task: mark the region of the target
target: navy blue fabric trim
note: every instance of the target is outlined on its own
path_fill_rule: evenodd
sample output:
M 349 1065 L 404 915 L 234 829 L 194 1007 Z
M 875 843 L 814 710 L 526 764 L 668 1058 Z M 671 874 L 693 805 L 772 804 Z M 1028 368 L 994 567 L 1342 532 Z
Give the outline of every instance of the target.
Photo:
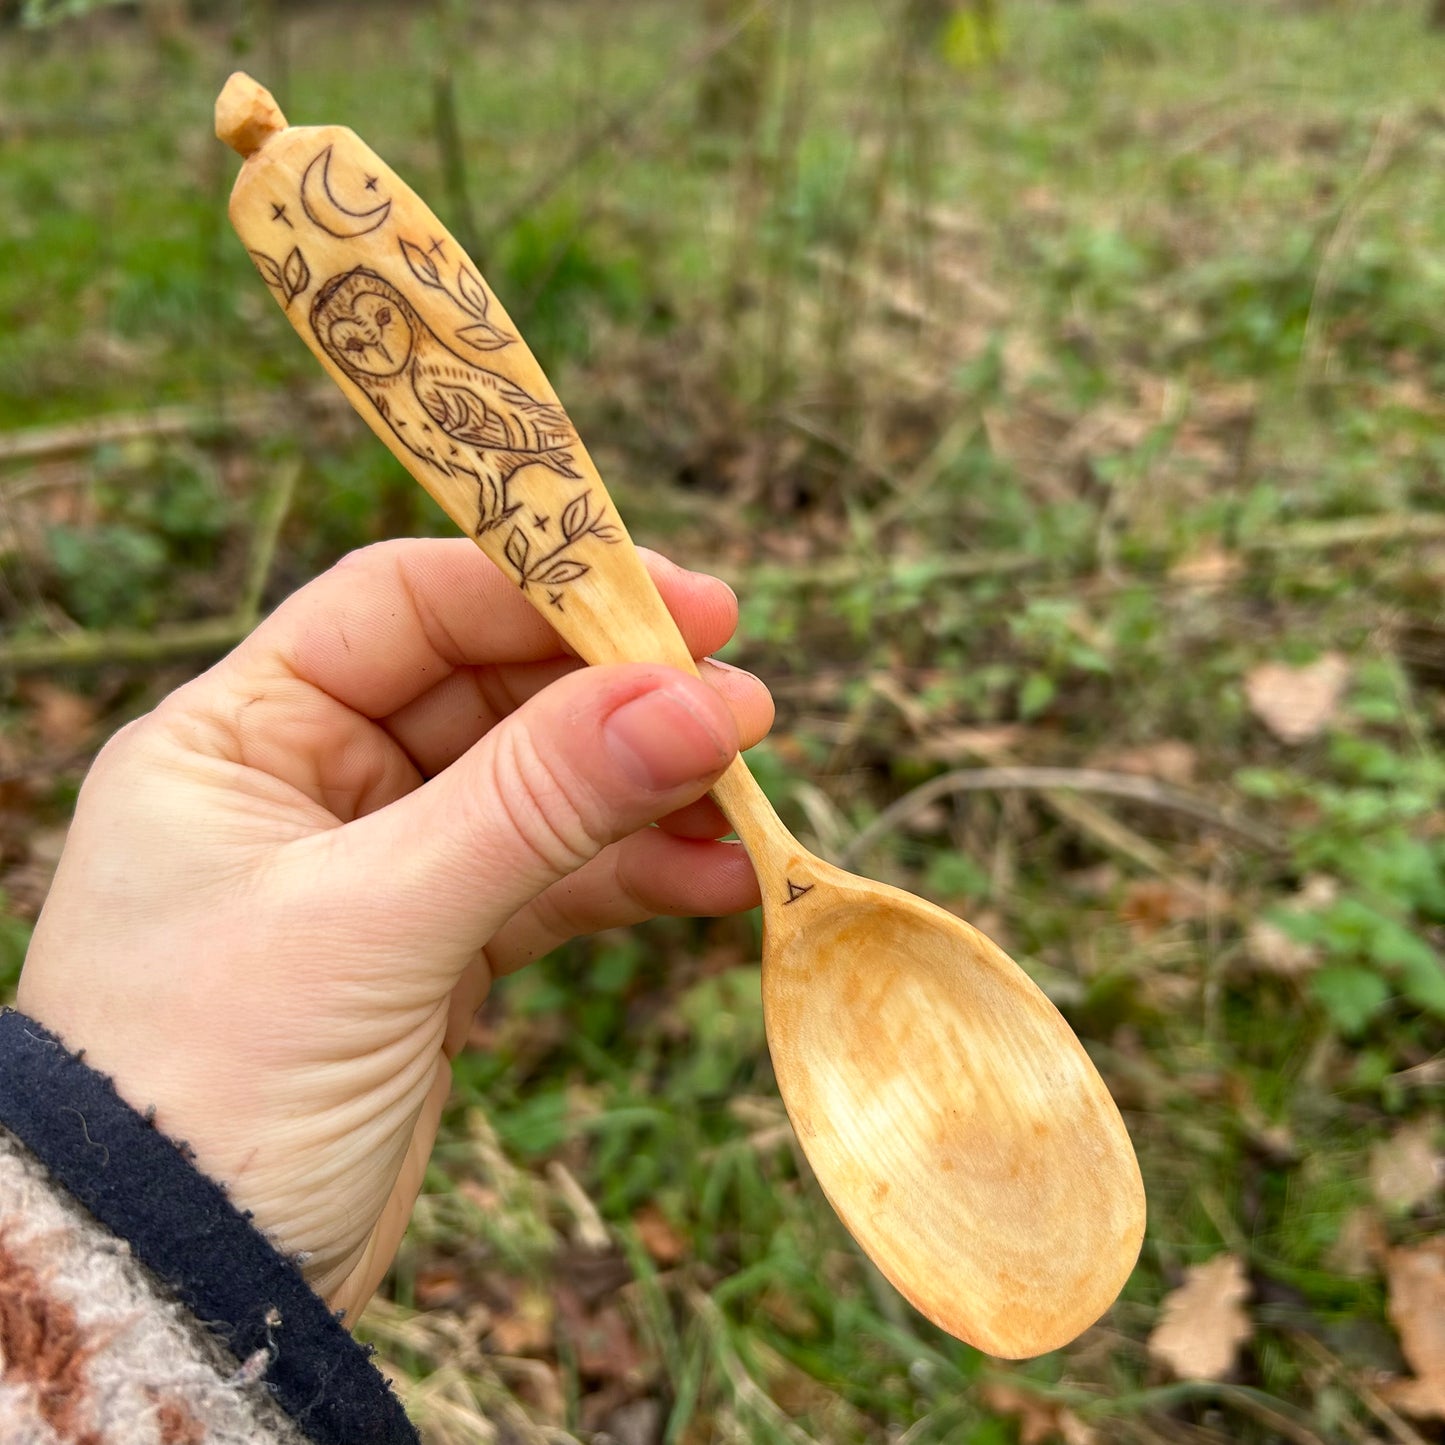
M 41 1025 L 11 1009 L 0 1013 L 0 1121 L 18 1137 L 67 1191 L 113 1234 L 128 1241 L 134 1254 L 241 1362 L 263 1349 L 272 1355 L 263 1378 L 281 1406 L 317 1445 L 415 1445 L 419 1438 L 381 1375 L 296 1269 L 236 1210 L 216 1183 L 189 1164 L 185 1152 L 121 1099 L 109 1078 L 89 1068 Z

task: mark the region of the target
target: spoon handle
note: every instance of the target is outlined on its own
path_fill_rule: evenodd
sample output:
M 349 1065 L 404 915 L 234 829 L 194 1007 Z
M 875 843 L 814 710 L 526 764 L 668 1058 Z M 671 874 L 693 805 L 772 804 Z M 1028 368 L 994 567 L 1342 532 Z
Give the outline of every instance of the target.
M 372 430 L 457 524 L 523 592 L 567 643 L 587 662 L 650 661 L 698 671 L 633 544 L 602 479 L 538 363 L 458 243 L 414 192 L 351 130 L 340 127 L 289 127 L 267 90 L 239 72 L 228 81 L 216 104 L 216 134 L 246 159 L 231 195 L 229 217 L 286 316 Z
M 655 661 L 696 673 L 698 669 L 633 544 L 599 473 L 538 363 L 466 253 L 425 204 L 354 132 L 342 127 L 290 127 L 268 91 L 240 71 L 230 77 L 216 103 L 216 133 L 245 159 L 230 198 L 229 218 L 286 316 L 370 428 L 454 521 L 522 591 L 570 647 L 588 663 Z M 755 866 L 774 872 L 767 858 L 793 842 L 740 757 L 714 786 L 713 795 L 748 847 Z

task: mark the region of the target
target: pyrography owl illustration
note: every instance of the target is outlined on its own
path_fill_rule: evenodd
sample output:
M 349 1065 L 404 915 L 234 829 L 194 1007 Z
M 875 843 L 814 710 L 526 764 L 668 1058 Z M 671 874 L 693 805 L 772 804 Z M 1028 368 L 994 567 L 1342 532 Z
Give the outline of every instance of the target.
M 311 326 L 328 356 L 362 389 L 405 447 L 446 474 L 474 479 L 478 488 L 478 535 L 497 526 L 520 507 L 509 502 L 508 487 L 515 472 L 538 463 L 569 479 L 577 477 L 569 447 L 577 444 L 570 422 L 559 405 L 538 401 L 512 381 L 452 351 L 421 318 L 397 288 L 372 271 L 359 268 L 329 280 L 317 294 L 310 315 Z

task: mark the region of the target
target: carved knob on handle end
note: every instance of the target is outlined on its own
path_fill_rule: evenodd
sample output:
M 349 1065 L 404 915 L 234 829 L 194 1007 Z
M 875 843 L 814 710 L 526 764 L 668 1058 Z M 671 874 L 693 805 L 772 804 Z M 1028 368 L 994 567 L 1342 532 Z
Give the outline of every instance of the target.
M 217 99 L 215 107 L 215 132 L 218 137 L 244 158 L 261 148 L 270 137 L 286 129 L 288 123 L 270 92 L 246 73 L 238 71 L 230 76 Z

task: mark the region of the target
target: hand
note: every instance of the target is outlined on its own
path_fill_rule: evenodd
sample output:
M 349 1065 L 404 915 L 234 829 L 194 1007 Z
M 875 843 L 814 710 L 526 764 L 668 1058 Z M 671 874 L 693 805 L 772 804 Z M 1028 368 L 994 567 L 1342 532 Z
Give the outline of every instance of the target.
M 773 713 L 765 688 L 748 674 L 705 663 L 706 684 L 665 666 L 580 667 L 510 583 L 466 540 L 390 542 L 356 553 L 292 597 L 227 658 L 111 739 L 91 771 L 20 981 L 17 1004 L 113 1078 L 122 1096 L 195 1151 L 197 1165 L 220 1182 L 335 1309 L 358 1314 L 390 1265 L 422 1181 L 458 1050 L 492 981 L 575 936 L 664 913 L 721 915 L 759 902 L 753 870 L 705 792 L 737 751 L 765 734 Z M 651 557 L 649 566 L 695 657 L 720 648 L 736 625 L 736 600 L 723 584 Z

